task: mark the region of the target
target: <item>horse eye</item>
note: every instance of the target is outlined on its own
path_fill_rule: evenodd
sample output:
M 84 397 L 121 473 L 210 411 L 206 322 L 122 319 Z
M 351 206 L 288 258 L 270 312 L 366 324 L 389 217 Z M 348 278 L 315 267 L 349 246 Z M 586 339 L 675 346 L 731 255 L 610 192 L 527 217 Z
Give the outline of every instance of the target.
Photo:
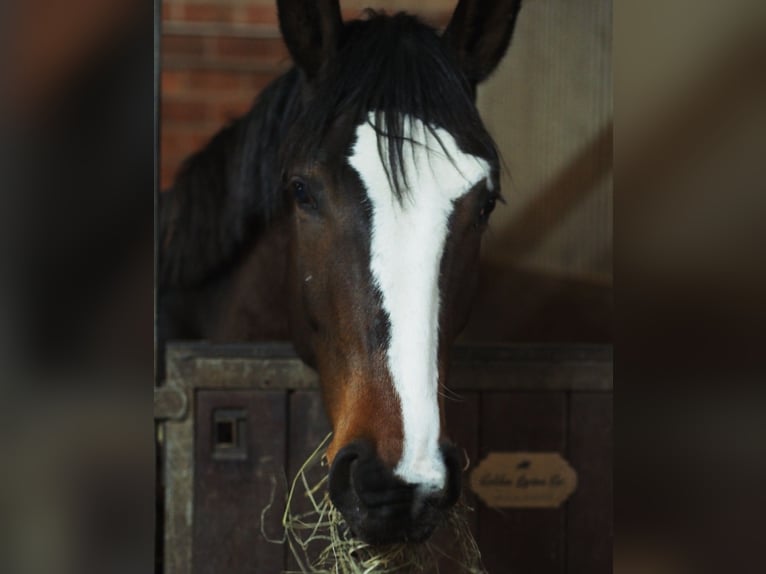
M 307 184 L 303 181 L 295 178 L 290 184 L 290 188 L 296 203 L 303 208 L 315 208 L 316 206 L 314 200 L 309 192 Z
M 479 213 L 479 219 L 482 224 L 487 222 L 491 213 L 492 213 L 495 208 L 497 199 L 495 196 L 490 196 L 485 202 L 482 207 Z

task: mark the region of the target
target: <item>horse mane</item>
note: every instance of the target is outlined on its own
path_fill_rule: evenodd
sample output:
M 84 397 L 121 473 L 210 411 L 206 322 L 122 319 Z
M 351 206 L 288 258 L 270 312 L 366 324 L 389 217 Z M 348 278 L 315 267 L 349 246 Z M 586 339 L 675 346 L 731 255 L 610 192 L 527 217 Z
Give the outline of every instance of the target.
M 262 92 L 249 112 L 220 130 L 205 147 L 188 158 L 181 167 L 171 189 L 159 194 L 160 247 L 159 283 L 161 287 L 190 287 L 208 280 L 229 267 L 241 254 L 243 246 L 260 233 L 281 210 L 282 206 L 277 165 L 278 145 L 297 112 L 299 96 L 297 71 L 293 70 L 274 81 Z

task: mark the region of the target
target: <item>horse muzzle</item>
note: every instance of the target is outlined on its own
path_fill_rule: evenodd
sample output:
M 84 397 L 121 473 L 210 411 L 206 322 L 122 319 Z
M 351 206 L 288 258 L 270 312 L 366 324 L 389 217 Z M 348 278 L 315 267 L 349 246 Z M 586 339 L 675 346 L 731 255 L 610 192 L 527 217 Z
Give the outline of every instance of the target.
M 406 542 L 422 542 L 428 539 L 460 496 L 462 471 L 459 453 L 453 445 L 443 444 L 441 449 L 447 471 L 446 486 L 439 492 L 423 489 L 417 484 L 406 483 L 394 474 L 379 458 L 370 442 L 358 440 L 343 447 L 336 455 L 330 468 L 329 491 L 332 502 L 341 513 L 352 532 L 357 538 L 374 545 L 381 545 Z

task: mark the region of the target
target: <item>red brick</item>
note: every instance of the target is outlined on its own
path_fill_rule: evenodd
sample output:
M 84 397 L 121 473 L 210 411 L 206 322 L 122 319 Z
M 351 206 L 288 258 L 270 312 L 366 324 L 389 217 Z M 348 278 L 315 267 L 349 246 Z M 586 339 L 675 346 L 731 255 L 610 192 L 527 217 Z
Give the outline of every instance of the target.
M 188 4 L 183 7 L 182 17 L 184 21 L 203 22 L 235 22 L 235 7 L 230 5 L 216 4 Z
M 240 99 L 242 100 L 222 101 L 210 104 L 209 109 L 209 116 L 210 120 L 223 126 L 230 121 L 240 117 L 246 113 L 253 106 L 253 99 Z
M 278 22 L 276 6 L 276 1 L 273 6 L 262 6 L 264 5 L 247 6 L 244 10 L 244 18 L 247 23 L 278 26 Z
M 200 101 L 186 101 L 174 99 L 163 98 L 161 109 L 161 119 L 163 123 L 198 123 L 207 120 L 208 105 L 204 102 Z
M 196 126 L 192 128 L 186 127 L 164 126 L 161 135 L 161 149 L 162 157 L 175 158 L 181 158 L 185 157 L 194 151 L 203 147 L 221 126 L 215 126 L 207 125 L 205 126 Z
M 172 95 L 186 92 L 188 89 L 188 74 L 186 71 L 174 70 L 163 70 L 161 76 L 161 88 L 163 95 L 167 94 Z
M 289 60 L 289 55 L 283 41 L 279 38 L 254 38 L 232 37 L 217 37 L 215 41 L 215 53 L 217 58 L 224 60 L 258 62 L 266 64 L 279 65 Z
M 281 74 L 276 73 L 250 72 L 243 74 L 242 79 L 243 87 L 247 92 L 251 94 L 253 98 L 277 77 Z
M 278 76 L 279 72 L 264 72 L 245 70 L 222 70 L 197 69 L 188 71 L 188 85 L 183 92 L 197 94 L 202 93 L 217 97 L 254 97 Z
M 243 87 L 242 78 L 245 72 L 237 71 L 196 69 L 189 71 L 189 91 L 194 92 L 198 91 L 222 93 L 239 93 Z
M 179 21 L 182 17 L 184 8 L 186 3 L 185 0 L 162 0 L 163 13 L 162 16 L 164 21 Z
M 187 35 L 163 34 L 161 46 L 163 58 L 177 56 L 196 57 L 201 58 L 205 50 L 205 37 Z

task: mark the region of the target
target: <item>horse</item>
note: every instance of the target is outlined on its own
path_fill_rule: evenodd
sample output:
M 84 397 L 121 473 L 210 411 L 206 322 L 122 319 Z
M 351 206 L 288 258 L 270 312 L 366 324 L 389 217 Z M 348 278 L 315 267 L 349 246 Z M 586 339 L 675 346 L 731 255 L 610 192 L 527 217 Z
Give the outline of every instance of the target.
M 318 372 L 323 402 L 333 433 L 327 451 L 329 496 L 356 537 L 372 544 L 425 541 L 460 497 L 463 463 L 445 431 L 442 387 L 446 387 L 450 347 L 467 321 L 476 284 L 481 240 L 497 201 L 501 201 L 499 153 L 476 108 L 476 87 L 492 73 L 507 52 L 520 8 L 520 0 L 460 0 L 443 34 L 410 14 L 367 11 L 361 18 L 344 23 L 338 0 L 277 0 L 279 25 L 294 66 L 263 90 L 248 113 L 222 129 L 181 167 L 171 189 L 160 194 L 159 339 L 198 338 L 216 341 L 291 340 L 300 358 Z

